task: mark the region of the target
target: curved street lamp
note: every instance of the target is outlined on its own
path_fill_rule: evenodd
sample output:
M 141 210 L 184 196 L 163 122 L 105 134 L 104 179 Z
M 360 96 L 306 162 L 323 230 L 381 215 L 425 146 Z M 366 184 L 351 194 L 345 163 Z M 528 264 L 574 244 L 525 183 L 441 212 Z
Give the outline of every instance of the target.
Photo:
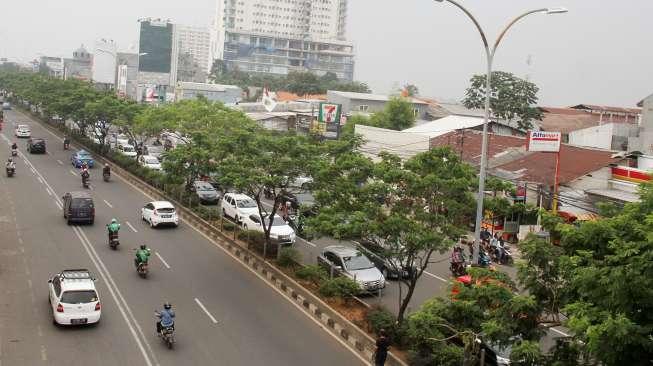
M 473 22 L 480 34 L 486 52 L 487 64 L 486 87 L 486 92 L 482 141 L 481 164 L 479 178 L 479 187 L 477 201 L 477 206 L 475 228 L 475 239 L 473 261 L 472 263 L 476 263 L 479 255 L 480 237 L 480 233 L 482 221 L 484 195 L 487 164 L 488 125 L 490 114 L 491 82 L 492 67 L 495 54 L 500 43 L 509 29 L 516 23 L 527 16 L 533 14 L 559 14 L 569 12 L 566 8 L 559 7 L 553 8 L 544 8 L 532 10 L 524 13 L 515 18 L 505 26 L 497 38 L 491 50 L 486 35 L 479 23 L 469 10 L 455 0 L 433 0 L 437 2 L 448 2 L 462 10 Z

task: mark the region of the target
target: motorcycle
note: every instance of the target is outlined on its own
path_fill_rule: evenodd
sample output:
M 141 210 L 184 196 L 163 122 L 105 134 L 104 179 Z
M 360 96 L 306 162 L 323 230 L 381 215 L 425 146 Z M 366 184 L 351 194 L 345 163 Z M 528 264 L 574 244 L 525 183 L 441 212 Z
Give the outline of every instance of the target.
M 119 244 L 120 244 L 119 241 L 118 235 L 117 233 L 113 233 L 109 235 L 109 245 L 111 248 L 112 249 L 116 250 Z
M 478 261 L 478 265 L 482 267 L 490 267 L 492 263 L 491 259 L 490 258 L 484 250 L 480 250 L 479 255 Z
M 13 177 L 15 173 L 15 168 L 13 168 L 7 167 L 6 170 L 7 177 Z
M 456 277 L 462 276 L 466 274 L 467 273 L 466 271 L 465 264 L 464 262 L 460 262 L 456 263 L 455 262 L 451 262 L 450 266 L 450 270 L 453 276 Z
M 165 343 L 169 349 L 172 349 L 175 342 L 174 335 L 174 326 L 165 327 L 161 326 L 161 330 L 159 333 L 159 335 Z M 157 322 L 159 320 L 160 314 L 158 311 L 154 311 L 157 318 Z
M 149 271 L 148 264 L 147 262 L 141 262 L 137 267 L 137 272 L 142 278 L 146 278 L 148 274 Z
M 103 174 L 103 178 L 104 182 L 109 182 L 110 174 L 111 173 L 105 172 Z
M 63 149 L 65 150 L 69 150 L 70 144 L 68 141 L 64 141 L 63 145 Z
M 82 177 L 82 182 L 83 188 L 88 189 L 90 187 L 89 182 L 89 178 Z
M 18 154 L 17 149 L 11 149 L 11 155 L 12 157 L 16 157 Z
M 510 248 L 507 244 L 504 244 L 503 251 L 503 255 L 500 261 L 501 264 L 505 265 L 509 265 L 514 263 L 513 257 Z

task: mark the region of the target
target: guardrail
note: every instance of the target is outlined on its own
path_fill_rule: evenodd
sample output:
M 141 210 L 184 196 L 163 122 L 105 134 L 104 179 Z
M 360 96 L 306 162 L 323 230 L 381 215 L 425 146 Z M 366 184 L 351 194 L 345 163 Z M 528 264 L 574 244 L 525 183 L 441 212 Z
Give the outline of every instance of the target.
M 374 339 L 327 304 L 314 294 L 253 251 L 242 245 L 237 239 L 235 229 L 233 239 L 208 222 L 174 198 L 155 188 L 113 162 L 101 156 L 95 159 L 110 165 L 114 174 L 118 175 L 128 183 L 154 199 L 171 201 L 176 205 L 179 217 L 187 223 L 205 235 L 243 264 L 262 276 L 268 283 L 284 293 L 286 297 L 302 307 L 306 313 L 325 326 L 329 332 L 346 343 L 365 360 L 372 360 L 376 347 Z M 390 366 L 407 366 L 407 364 L 390 352 L 386 364 Z M 45 122 L 41 123 L 49 129 L 57 131 L 54 127 Z M 88 147 L 76 141 L 76 144 L 90 151 Z

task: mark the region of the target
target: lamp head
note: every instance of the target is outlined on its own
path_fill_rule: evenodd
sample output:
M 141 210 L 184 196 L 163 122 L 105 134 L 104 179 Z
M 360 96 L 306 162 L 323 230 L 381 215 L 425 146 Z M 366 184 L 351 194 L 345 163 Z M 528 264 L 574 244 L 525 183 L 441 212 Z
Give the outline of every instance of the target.
M 558 14 L 567 13 L 568 11 L 569 10 L 563 7 L 555 7 L 553 8 L 549 8 L 545 10 L 545 13 L 548 14 Z M 437 1 L 439 0 L 435 0 Z

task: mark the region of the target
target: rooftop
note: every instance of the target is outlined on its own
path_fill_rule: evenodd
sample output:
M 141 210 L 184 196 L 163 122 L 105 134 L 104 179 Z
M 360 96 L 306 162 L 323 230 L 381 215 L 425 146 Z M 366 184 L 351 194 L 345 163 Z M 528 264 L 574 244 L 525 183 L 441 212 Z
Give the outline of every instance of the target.
M 186 90 L 214 91 L 219 92 L 224 92 L 230 89 L 236 89 L 240 90 L 240 87 L 232 85 L 226 85 L 205 83 L 183 82 L 178 82 L 176 87 Z
M 569 107 L 575 109 L 586 110 L 594 112 L 611 113 L 616 113 L 637 114 L 641 114 L 642 111 L 641 108 L 627 108 L 619 107 L 603 106 L 587 104 L 580 104 L 575 106 Z
M 301 96 L 297 95 L 297 94 L 285 91 L 275 91 L 276 97 L 276 101 L 279 102 L 293 101 L 304 100 L 326 100 L 327 98 L 326 94 L 317 94 L 315 95 L 309 94 Z
M 348 92 L 336 91 L 328 90 L 326 96 L 334 94 L 345 98 L 357 100 L 381 101 L 386 102 L 390 100 L 393 96 L 375 94 L 363 93 Z M 416 98 L 410 98 L 411 102 L 415 104 L 420 104 L 427 105 L 428 103 Z
M 419 125 L 402 131 L 405 132 L 425 134 L 430 137 L 436 137 L 447 133 L 453 131 L 461 129 L 467 129 L 477 127 L 483 125 L 484 121 L 484 118 L 478 117 L 461 116 L 455 115 L 451 115 L 446 117 Z

